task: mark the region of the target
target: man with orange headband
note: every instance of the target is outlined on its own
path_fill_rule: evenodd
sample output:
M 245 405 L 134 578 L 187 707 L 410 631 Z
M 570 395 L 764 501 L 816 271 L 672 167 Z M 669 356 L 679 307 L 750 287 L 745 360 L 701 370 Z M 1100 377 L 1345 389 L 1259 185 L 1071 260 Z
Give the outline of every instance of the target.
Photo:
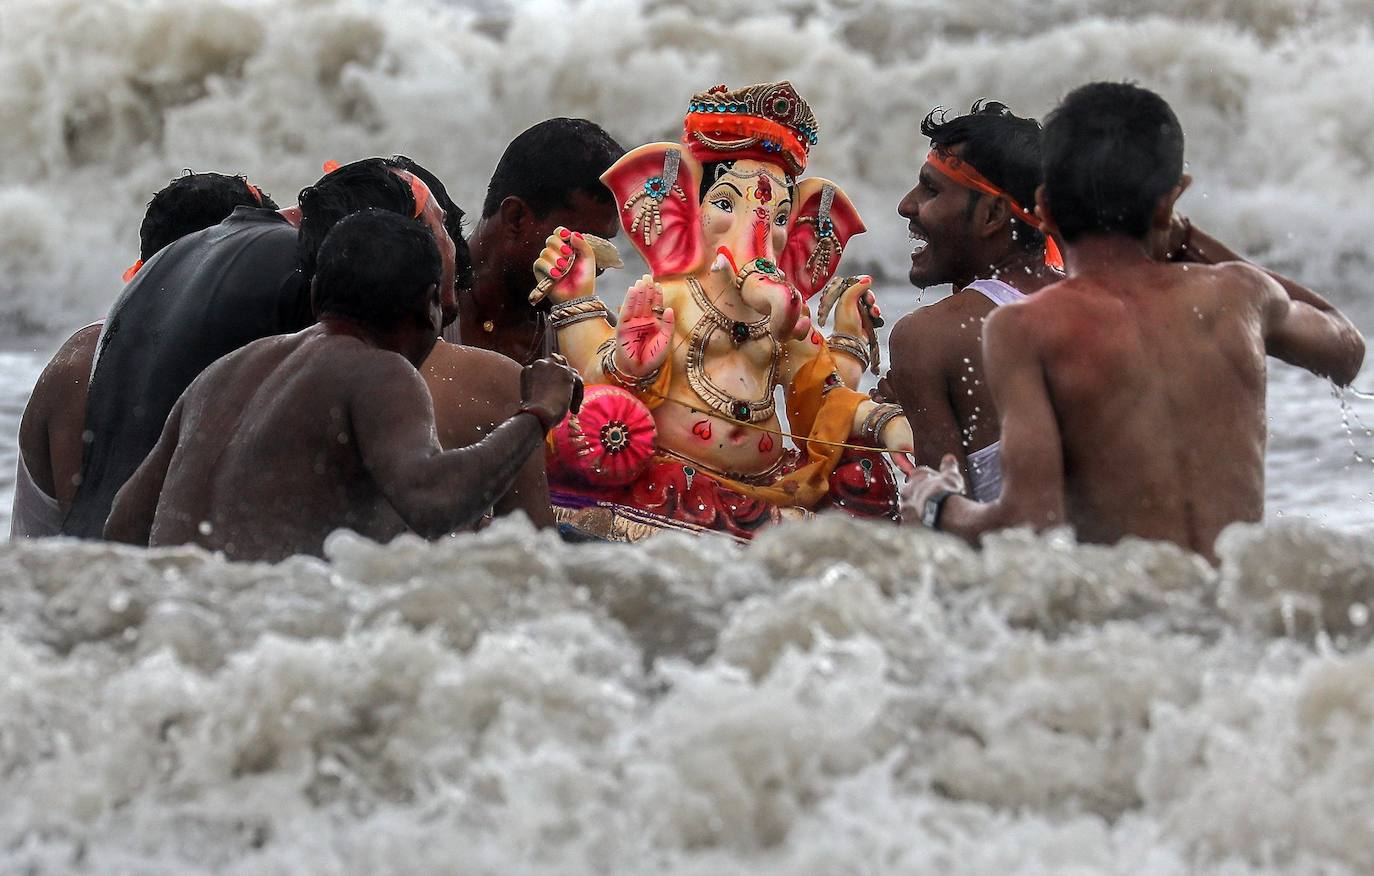
M 1024 301 L 998 310 L 987 320 L 984 349 L 990 390 L 999 407 L 1005 485 L 998 500 L 984 503 L 965 498 L 956 456 L 945 456 L 939 472 L 919 468 L 905 489 L 904 518 L 975 540 L 988 531 L 1022 524 L 1040 528 L 1071 523 L 1082 541 L 1111 543 L 1127 536 L 1170 541 L 1215 560 L 1214 539 L 1231 522 L 1262 520 L 1264 510 L 1266 353 L 1343 385 L 1352 381 L 1362 364 L 1365 342 L 1350 321 L 1320 296 L 1292 281 L 1248 264 L 1208 237 L 1171 220 L 1176 202 L 1191 180 L 1183 172 L 1183 132 L 1170 106 L 1158 95 L 1130 84 L 1096 83 L 1072 91 L 1048 119 L 1043 136 L 1043 185 L 1037 195 L 1038 215 L 1055 227 L 1066 248 L 1067 278 Z M 1163 243 L 1177 224 L 1178 238 Z
M 443 210 L 423 182 L 385 158 L 372 158 L 336 168 L 299 194 L 299 208 L 277 211 L 239 207 L 222 223 L 177 241 L 141 269 L 112 308 L 99 342 L 86 409 L 87 446 L 83 455 L 81 483 L 63 525 L 63 534 L 99 539 L 115 494 L 151 450 L 175 401 L 194 378 L 218 358 L 260 338 L 298 331 L 314 322 L 309 289 L 319 245 L 335 222 L 370 205 L 423 219 L 439 243 L 445 260 L 446 279 L 441 289 L 452 298 L 455 248 L 443 224 Z M 298 216 L 300 233 L 291 220 Z
M 955 293 L 935 304 L 917 310 L 896 323 L 890 339 L 891 370 L 881 389 L 900 402 L 912 426 L 918 462 L 935 466 L 947 454 L 955 455 L 977 498 L 995 498 L 1000 488 L 999 439 L 996 410 L 984 378 L 981 350 L 983 321 L 996 307 L 1022 298 L 1061 277 L 1054 265 L 1059 256 L 1028 210 L 1040 180 L 1040 127 L 1036 120 L 1015 116 L 1002 103 L 978 101 L 969 114 L 948 120 L 939 109 L 926 116 L 920 129 L 933 145 L 915 187 L 899 202 L 898 213 L 908 220 L 913 246 L 909 280 L 920 288 L 952 283 Z
M 87 390 L 103 318 L 78 330 L 60 348 L 42 372 L 27 403 L 20 428 L 18 462 L 11 528 L 12 538 L 56 536 L 75 493 L 81 467 Z M 140 230 L 140 258 L 123 274 L 125 284 L 134 278 L 144 262 L 181 237 L 219 223 L 238 206 L 276 208 L 275 202 L 242 176 L 187 172 L 156 193 L 148 204 Z

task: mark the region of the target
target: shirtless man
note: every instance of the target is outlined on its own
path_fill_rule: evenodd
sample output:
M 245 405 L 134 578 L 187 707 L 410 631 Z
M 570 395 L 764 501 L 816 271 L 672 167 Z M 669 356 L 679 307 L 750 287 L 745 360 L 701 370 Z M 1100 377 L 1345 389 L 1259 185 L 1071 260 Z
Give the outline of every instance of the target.
M 923 288 L 950 283 L 955 292 L 938 303 L 913 311 L 894 326 L 889 345 L 893 365 L 881 389 L 902 405 L 913 431 L 917 461 L 931 467 L 952 454 L 971 486 L 971 495 L 982 502 L 996 499 L 1001 487 L 997 413 L 984 376 L 982 342 L 984 320 L 998 306 L 1018 300 L 1063 277 L 1046 263 L 1046 239 L 1026 214 L 1040 181 L 1040 125 L 1034 120 L 1015 116 L 1001 103 L 980 101 L 966 115 L 947 120 L 938 110 L 925 117 L 920 131 L 931 140 L 932 150 L 920 171 L 917 185 L 899 202 L 898 213 L 908 220 L 914 246 L 909 277 L 913 285 Z
M 78 486 L 82 459 L 87 391 L 103 319 L 82 328 L 65 341 L 42 372 L 25 407 L 19 434 L 19 458 L 11 526 L 11 538 L 56 536 Z M 264 207 L 275 211 L 276 204 L 243 177 L 216 173 L 186 173 L 155 194 L 149 202 L 140 229 L 140 257 L 124 274 L 127 284 L 151 257 L 178 238 L 218 223 L 238 206 Z
M 431 539 L 472 524 L 498 499 L 527 457 L 540 449 L 545 433 L 566 414 L 579 382 L 572 369 L 549 360 L 538 361 L 522 372 L 522 408 L 477 445 L 444 452 L 437 443 L 430 397 L 416 370 L 435 344 L 441 325 L 441 287 L 451 280 L 439 252 L 446 245 L 420 223 L 392 212 L 372 209 L 344 218 L 320 246 L 311 292 L 319 323 L 296 334 L 258 340 L 221 359 L 201 374 L 176 403 L 156 447 L 117 496 L 105 533 L 108 539 L 151 545 L 195 543 L 234 559 L 275 561 L 296 553 L 322 554 L 325 538 L 337 528 L 348 528 L 380 541 L 409 529 Z
M 546 336 L 544 313 L 529 305 L 527 296 L 536 283 L 533 267 L 549 236 L 562 225 L 614 238 L 619 224 L 613 198 L 598 177 L 625 152 L 602 128 L 584 119 L 550 119 L 523 132 L 507 147 L 490 181 L 482 215 L 470 244 L 476 272 L 476 284 L 459 284 L 459 320 L 446 330 L 444 343 L 437 344 L 421 371 L 433 397 L 440 444 L 446 448 L 466 446 L 512 414 L 519 402 L 520 366 L 545 353 L 552 340 Z M 498 516 L 520 509 L 538 526 L 553 526 L 543 455 L 533 454 L 493 512 Z
M 1266 353 L 1344 385 L 1355 378 L 1364 356 L 1364 340 L 1347 318 L 1310 290 L 1244 262 L 1197 231 L 1169 244 L 1174 204 L 1191 180 L 1183 173 L 1183 133 L 1173 112 L 1160 96 L 1130 84 L 1094 83 L 1073 91 L 1049 118 L 1043 133 L 1044 182 L 1036 197 L 1040 217 L 1056 227 L 1067 247 L 1068 278 L 1021 302 L 1000 308 L 986 322 L 984 349 L 988 381 L 1000 414 L 1004 487 L 999 500 L 984 504 L 963 497 L 957 458 L 945 456 L 939 473 L 922 467 L 905 488 L 905 517 L 975 540 L 986 531 L 1027 524 L 1038 529 L 1069 522 L 1083 541 L 1111 543 L 1128 536 L 1170 541 L 1215 560 L 1214 539 L 1229 523 L 1262 519 L 1264 495 Z M 1156 259 L 1161 250 L 1191 264 Z
M 386 160 L 374 157 L 342 166 L 299 193 L 300 206 L 278 211 L 240 207 L 221 223 L 175 242 L 141 270 L 112 308 L 100 340 L 86 408 L 87 446 L 83 455 L 82 479 L 62 527 L 63 534 L 99 539 L 114 496 L 156 443 L 172 406 L 191 381 L 218 358 L 260 338 L 299 331 L 314 322 L 308 289 L 317 249 L 334 222 L 364 207 L 375 206 L 412 216 L 418 206 L 434 234 L 447 240 L 442 210 L 421 183 Z M 451 286 L 453 247 L 447 246 L 448 268 Z
M 433 398 L 439 442 L 444 449 L 462 448 L 479 440 L 516 412 L 521 402 L 521 366 L 509 358 L 493 352 L 439 340 L 420 370 Z M 391 158 L 392 165 L 412 173 L 424 181 L 445 213 L 444 225 L 455 245 L 455 279 L 453 291 L 442 298 L 443 324 L 447 329 L 458 316 L 457 298 L 469 294 L 475 281 L 470 252 L 462 230 L 463 211 L 451 200 L 443 183 L 424 167 L 404 155 Z M 512 484 L 493 507 L 493 518 L 520 511 L 539 527 L 553 526 L 554 520 L 549 501 L 544 455 L 536 452 L 529 457 Z
M 460 303 L 460 320 L 444 335 L 450 342 L 492 350 L 522 364 L 542 355 L 548 343 L 543 312 L 529 305 L 528 296 L 537 280 L 532 269 L 548 238 L 560 226 L 612 239 L 620 228 L 616 206 L 609 190 L 600 182 L 600 175 L 624 154 L 624 149 L 597 124 L 583 119 L 555 118 L 539 123 L 517 136 L 507 147 L 490 180 L 481 217 L 470 239 L 476 274 L 476 283 Z

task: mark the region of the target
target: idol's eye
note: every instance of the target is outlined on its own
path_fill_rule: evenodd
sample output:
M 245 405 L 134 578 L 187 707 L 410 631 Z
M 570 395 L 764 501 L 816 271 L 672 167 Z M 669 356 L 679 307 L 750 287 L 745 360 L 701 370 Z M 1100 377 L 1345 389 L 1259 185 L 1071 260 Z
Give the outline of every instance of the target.
M 708 202 L 713 206 L 725 212 L 732 212 L 733 208 L 732 202 L 727 197 L 721 197 Z
M 785 213 L 780 213 L 775 218 L 774 223 L 779 227 L 785 227 L 789 219 L 789 214 Z

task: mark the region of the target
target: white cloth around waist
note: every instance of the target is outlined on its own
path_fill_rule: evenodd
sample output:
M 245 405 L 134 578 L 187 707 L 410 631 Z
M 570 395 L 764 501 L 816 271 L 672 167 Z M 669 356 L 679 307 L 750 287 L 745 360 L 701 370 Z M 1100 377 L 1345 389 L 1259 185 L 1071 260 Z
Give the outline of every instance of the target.
M 11 539 L 50 537 L 60 535 L 63 516 L 58 501 L 44 493 L 35 483 L 27 466 L 21 448 L 18 453 L 17 471 L 11 520 Z
M 1000 497 L 1002 486 L 1002 474 L 1000 462 L 1000 439 L 979 450 L 969 453 L 967 459 L 970 478 L 971 497 L 980 502 L 992 502 Z M 981 279 L 971 283 L 965 288 L 977 291 L 998 307 L 1024 299 L 1026 295 L 1003 281 L 992 279 Z

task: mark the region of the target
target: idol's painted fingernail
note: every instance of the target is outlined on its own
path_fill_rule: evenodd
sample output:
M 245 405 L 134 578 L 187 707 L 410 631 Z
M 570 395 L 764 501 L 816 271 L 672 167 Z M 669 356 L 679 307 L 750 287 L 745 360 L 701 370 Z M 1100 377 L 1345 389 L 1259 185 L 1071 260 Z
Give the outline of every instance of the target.
M 572 248 L 565 244 L 560 247 L 561 254 L 566 255 L 570 254 L 572 252 Z
M 559 232 L 560 237 L 565 240 L 569 239 L 572 233 L 566 228 L 562 228 Z
M 583 237 L 582 233 L 574 232 L 572 236 L 575 240 L 582 241 Z
M 567 268 L 568 260 L 565 258 L 559 258 L 556 262 L 557 268 L 561 270 Z
M 562 276 L 562 272 L 559 268 L 555 268 L 550 271 L 550 276 L 556 279 Z

